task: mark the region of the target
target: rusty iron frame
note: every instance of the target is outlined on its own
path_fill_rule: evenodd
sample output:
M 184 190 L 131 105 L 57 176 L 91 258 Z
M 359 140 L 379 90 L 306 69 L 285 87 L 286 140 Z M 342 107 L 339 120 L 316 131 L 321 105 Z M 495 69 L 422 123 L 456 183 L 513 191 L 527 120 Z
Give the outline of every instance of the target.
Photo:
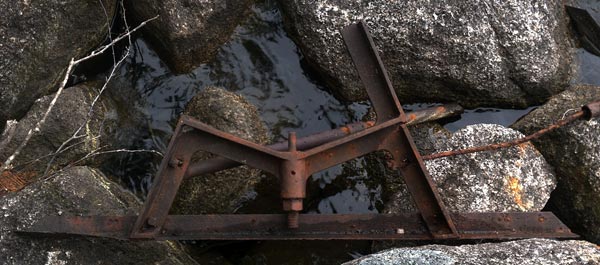
M 180 118 L 157 175 L 141 212 L 138 216 L 53 216 L 43 219 L 27 231 L 32 232 L 87 235 L 125 239 L 143 239 L 166 240 L 172 239 L 219 240 L 288 240 L 299 239 L 322 240 L 338 239 L 353 240 L 375 240 L 398 239 L 411 240 L 524 238 L 528 237 L 577 238 L 556 216 L 549 212 L 505 213 L 450 213 L 442 201 L 407 128 L 407 124 L 413 117 L 407 118 L 397 98 L 365 23 L 361 22 L 344 28 L 341 33 L 377 116 L 376 122 L 359 124 L 347 133 L 334 132 L 323 142 L 313 139 L 312 144 L 299 145 L 295 133 L 290 133 L 286 148 L 260 145 L 218 130 L 185 115 Z M 306 183 L 312 174 L 349 160 L 380 150 L 388 151 L 391 156 L 390 166 L 400 171 L 418 209 L 418 213 L 400 214 L 299 214 L 303 209 L 303 200 L 306 196 Z M 243 164 L 272 174 L 280 178 L 280 192 L 284 214 L 168 215 L 182 180 L 203 173 L 216 171 Z M 219 157 L 191 165 L 192 154 L 198 151 L 209 152 Z

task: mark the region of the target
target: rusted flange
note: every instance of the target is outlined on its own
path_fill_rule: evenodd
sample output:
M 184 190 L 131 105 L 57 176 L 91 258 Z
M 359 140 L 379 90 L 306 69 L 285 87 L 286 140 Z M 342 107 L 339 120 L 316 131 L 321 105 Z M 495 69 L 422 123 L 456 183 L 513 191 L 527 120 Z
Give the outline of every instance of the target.
M 588 104 L 582 107 L 582 109 L 584 112 L 584 118 L 587 120 L 589 120 L 595 117 L 599 117 L 600 115 L 600 100 Z

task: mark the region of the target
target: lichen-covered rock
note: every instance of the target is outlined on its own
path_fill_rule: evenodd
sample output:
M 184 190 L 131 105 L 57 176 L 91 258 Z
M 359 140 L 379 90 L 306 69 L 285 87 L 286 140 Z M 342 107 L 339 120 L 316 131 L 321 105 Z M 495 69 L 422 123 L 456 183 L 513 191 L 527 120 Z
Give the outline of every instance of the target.
M 332 0 L 293 0 L 280 2 L 284 12 L 286 26 L 307 58 L 324 76 L 338 93 L 350 100 L 364 99 L 366 94 L 343 43 L 340 32 L 343 27 L 363 19 L 368 25 L 401 101 L 454 101 L 468 107 L 487 105 L 522 107 L 542 102 L 550 96 L 563 90 L 569 79 L 571 58 L 562 3 L 557 1 L 537 0 L 533 1 L 521 0 L 499 1 L 486 0 L 468 1 L 382 0 L 372 1 L 354 0 L 350 1 Z
M 229 39 L 236 26 L 246 18 L 250 10 L 252 0 L 206 0 L 202 1 L 180 0 L 137 0 L 128 2 L 128 9 L 136 20 L 140 22 L 155 17 L 160 16 L 142 29 L 144 35 L 158 52 L 160 56 L 168 65 L 173 72 L 180 73 L 189 72 L 202 63 L 208 62 L 216 53 L 218 48 Z
M 260 179 L 260 171 L 246 166 L 241 166 L 232 169 L 191 178 L 183 183 L 174 202 L 173 211 L 179 214 L 224 213 L 234 212 L 246 198 L 247 194 Z M 264 144 L 268 141 L 266 128 L 260 117 L 256 108 L 241 96 L 223 89 L 214 87 L 206 87 L 203 91 L 196 95 L 187 105 L 184 113 L 193 117 L 217 129 L 259 144 Z M 200 151 L 192 157 L 192 161 L 203 160 L 214 156 Z
M 0 263 L 5 264 L 190 264 L 196 264 L 187 254 L 183 253 L 178 243 L 149 241 L 143 242 L 124 241 L 112 239 L 75 236 L 56 237 L 42 235 L 16 234 L 15 230 L 25 230 L 32 225 L 46 216 L 67 215 L 136 215 L 141 205 L 134 195 L 124 190 L 104 177 L 98 170 L 86 167 L 72 167 L 46 180 L 33 184 L 18 192 L 5 195 L 0 198 Z
M 370 255 L 345 263 L 347 265 L 380 265 L 403 264 L 426 265 L 461 265 L 514 264 L 596 264 L 600 264 L 600 249 L 594 244 L 584 241 L 571 240 L 567 241 L 561 241 L 546 239 L 527 239 L 517 241 L 456 246 L 430 245 L 420 247 L 402 248 L 393 249 Z
M 0 107 L 0 125 L 10 119 L 20 119 L 27 111 L 37 98 L 53 92 L 61 81 L 71 58 L 79 59 L 104 40 L 108 30 L 107 26 L 115 13 L 116 0 L 43 0 L 41 1 L 0 1 Z
M 446 206 L 450 211 L 459 212 L 497 212 L 520 211 L 540 211 L 545 205 L 556 185 L 556 181 L 553 170 L 543 157 L 531 143 L 525 143 L 513 147 L 442 158 L 426 161 L 427 168 L 439 191 Z M 513 140 L 525 136 L 517 131 L 494 124 L 478 124 L 466 127 L 456 132 L 452 136 L 439 151 L 455 150 Z
M 16 157 L 12 164 L 16 171 L 27 172 L 40 176 L 46 169 L 47 165 L 55 151 L 81 127 L 82 129 L 79 135 L 85 135 L 70 142 L 64 152 L 58 153 L 50 169 L 55 169 L 76 161 L 84 157 L 100 147 L 107 145 L 110 141 L 104 131 L 104 124 L 113 116 L 108 113 L 113 111 L 109 100 L 98 100 L 94 105 L 93 111 L 88 118 L 93 101 L 99 92 L 95 89 L 102 83 L 92 82 L 87 82 L 64 90 L 57 100 L 45 123 L 39 129 Z M 24 140 L 29 131 L 33 130 L 48 108 L 55 94 L 52 94 L 41 98 L 36 101 L 24 118 L 16 123 L 12 122 L 0 140 L 0 161 L 4 161 L 13 154 L 16 149 Z M 90 164 L 94 162 L 98 162 L 101 156 L 86 160 L 80 164 Z
M 550 200 L 553 210 L 573 231 L 596 243 L 600 243 L 600 117 L 587 121 L 576 121 L 572 124 L 551 132 L 535 141 L 534 144 L 555 169 L 557 174 L 558 185 Z M 600 100 L 600 87 L 585 85 L 579 85 L 570 88 L 566 91 L 552 98 L 546 103 L 518 121 L 512 127 L 524 133 L 530 134 L 551 124 L 566 115 L 571 114 L 582 106 L 596 100 Z

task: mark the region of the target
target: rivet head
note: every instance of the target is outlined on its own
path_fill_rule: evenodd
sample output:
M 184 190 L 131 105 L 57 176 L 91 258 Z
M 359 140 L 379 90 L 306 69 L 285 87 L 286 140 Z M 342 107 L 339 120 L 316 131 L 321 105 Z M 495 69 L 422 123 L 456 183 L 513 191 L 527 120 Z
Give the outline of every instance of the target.
M 151 217 L 149 218 L 148 218 L 146 222 L 149 226 L 154 227 L 156 227 L 158 224 L 158 219 L 155 217 Z
M 183 165 L 183 161 L 179 159 L 175 158 L 174 158 L 169 161 L 168 165 L 173 168 L 177 167 L 181 167 Z

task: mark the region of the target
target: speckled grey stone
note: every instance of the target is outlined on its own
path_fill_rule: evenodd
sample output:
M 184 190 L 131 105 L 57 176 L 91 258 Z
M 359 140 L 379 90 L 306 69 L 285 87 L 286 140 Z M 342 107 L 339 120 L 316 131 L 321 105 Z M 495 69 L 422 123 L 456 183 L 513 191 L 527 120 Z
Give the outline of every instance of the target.
M 16 193 L 10 193 L 0 198 L 0 264 L 142 264 L 197 264 L 187 254 L 183 253 L 177 242 L 137 242 L 100 238 L 74 236 L 60 237 L 48 237 L 43 235 L 19 234 L 13 232 L 17 230 L 23 230 L 47 216 L 66 215 L 136 215 L 141 205 L 134 195 L 111 182 L 97 170 L 86 167 L 72 167 L 47 180 L 36 183 Z
M 535 141 L 534 144 L 549 162 L 556 169 L 558 182 L 557 188 L 553 193 L 550 201 L 560 218 L 573 230 L 593 242 L 600 243 L 600 117 L 587 121 L 577 121 L 570 125 L 554 131 Z M 585 85 L 579 85 L 570 88 L 566 91 L 552 98 L 544 105 L 538 108 L 514 124 L 513 127 L 528 134 L 536 131 L 579 109 L 583 105 L 595 100 L 600 100 L 600 87 Z
M 52 169 L 59 168 L 67 164 L 77 161 L 96 149 L 106 145 L 110 146 L 111 138 L 105 133 L 104 123 L 111 118 L 114 111 L 109 100 L 98 100 L 88 120 L 88 114 L 92 103 L 98 93 L 97 88 L 103 84 L 96 82 L 87 82 L 64 90 L 57 100 L 44 125 L 33 136 L 12 164 L 17 171 L 28 172 L 34 172 L 38 177 L 43 174 L 50 159 L 49 154 L 54 153 L 63 142 L 70 138 L 77 129 L 83 125 L 80 135 L 85 135 L 69 143 L 65 152 L 57 154 Z M 41 98 L 36 101 L 24 118 L 13 124 L 13 130 L 8 130 L 0 139 L 0 160 L 5 161 L 23 141 L 30 130 L 34 129 L 36 124 L 42 117 L 56 94 L 52 94 Z M 105 156 L 99 156 L 86 160 L 79 165 L 89 165 L 99 163 Z
M 288 0 L 280 1 L 284 14 L 284 21 L 288 31 L 302 50 L 308 61 L 320 71 L 337 93 L 350 100 L 364 99 L 366 94 L 342 41 L 340 31 L 344 26 L 362 19 L 366 21 L 399 96 L 402 102 L 415 101 L 455 101 L 466 107 L 483 106 L 516 106 L 521 107 L 542 102 L 550 96 L 563 90 L 569 79 L 571 64 L 570 44 L 566 32 L 566 20 L 561 2 L 544 0 L 515 0 L 505 1 L 483 0 L 472 1 L 380 0 L 373 1 L 359 0 L 346 1 L 336 0 Z
M 107 34 L 107 23 L 112 20 L 117 0 L 50 0 L 34 1 L 24 0 L 22 1 L 0 1 L 0 107 L 0 129 L 7 119 L 20 119 L 37 98 L 50 93 L 57 88 L 72 57 L 78 59 L 102 42 Z
M 213 58 L 219 47 L 229 39 L 236 26 L 246 18 L 249 13 L 252 0 L 204 0 L 200 1 L 184 0 L 136 0 L 134 1 L 126 1 L 131 15 L 136 21 L 140 22 L 159 15 L 158 19 L 149 23 L 143 30 L 144 36 L 158 52 L 162 60 L 166 62 L 170 69 L 177 73 L 184 73 L 189 72 L 202 63 L 206 63 Z
M 539 211 L 544 207 L 556 185 L 555 176 L 552 168 L 531 144 L 527 143 L 510 148 L 436 159 L 425 161 L 426 167 L 436 186 L 447 208 L 454 212 L 482 212 Z M 415 128 L 411 131 L 422 154 L 460 149 L 512 140 L 524 136 L 517 131 L 494 124 L 479 124 L 469 126 L 451 135 L 441 127 L 431 127 Z M 384 208 L 386 213 L 396 213 L 413 212 L 417 210 L 405 186 L 397 185 L 388 187 L 392 193 Z M 399 179 L 396 173 L 391 173 L 394 179 Z
M 519 264 L 557 264 L 600 264 L 600 250 L 597 245 L 584 241 L 561 241 L 546 239 L 528 239 L 517 241 L 456 246 L 431 245 L 409 248 L 397 248 L 370 255 L 345 263 L 347 265 L 390 265 L 394 264 L 429 265 L 473 265 L 504 264 L 508 265 Z
M 459 212 L 477 212 L 538 211 L 544 207 L 556 185 L 556 179 L 552 168 L 532 144 L 526 143 L 520 145 L 496 150 L 442 158 L 426 161 L 427 168 L 439 191 L 446 206 L 450 211 Z M 452 136 L 439 151 L 454 150 L 513 140 L 524 136 L 520 132 L 494 124 L 476 124 L 464 128 L 456 132 Z
M 260 171 L 246 166 L 241 166 L 236 168 L 192 178 L 184 182 L 179 191 L 173 206 L 173 212 L 180 214 L 223 213 L 233 213 L 247 198 L 248 192 L 252 191 L 253 186 L 260 180 Z M 259 144 L 266 144 L 268 139 L 267 130 L 258 113 L 257 109 L 242 96 L 216 87 L 206 87 L 203 91 L 196 95 L 187 105 L 184 113 L 193 117 L 217 129 Z M 203 152 L 199 152 L 192 157 L 192 161 L 203 160 L 213 156 Z

